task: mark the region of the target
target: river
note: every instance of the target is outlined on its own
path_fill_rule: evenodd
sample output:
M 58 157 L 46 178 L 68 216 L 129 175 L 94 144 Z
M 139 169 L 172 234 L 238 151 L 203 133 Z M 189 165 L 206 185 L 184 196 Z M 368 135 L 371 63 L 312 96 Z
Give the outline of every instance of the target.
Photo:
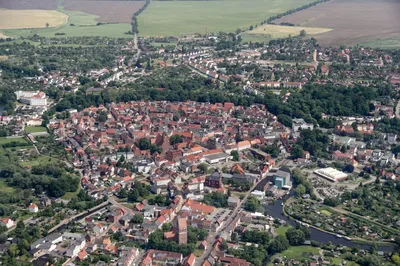
M 362 244 L 341 238 L 339 238 L 334 235 L 320 231 L 314 228 L 310 227 L 311 235 L 311 240 L 317 241 L 323 243 L 330 242 L 335 245 L 339 245 L 340 244 L 344 246 L 351 247 L 359 246 L 360 248 L 365 250 L 370 249 L 370 245 L 366 244 Z M 268 215 L 270 215 L 275 218 L 278 218 L 284 220 L 289 224 L 295 227 L 296 226 L 296 222 L 287 217 L 282 214 L 283 211 L 282 204 L 285 200 L 278 200 L 272 205 L 263 205 Z M 378 246 L 377 249 L 378 251 L 389 252 L 393 251 L 394 246 Z

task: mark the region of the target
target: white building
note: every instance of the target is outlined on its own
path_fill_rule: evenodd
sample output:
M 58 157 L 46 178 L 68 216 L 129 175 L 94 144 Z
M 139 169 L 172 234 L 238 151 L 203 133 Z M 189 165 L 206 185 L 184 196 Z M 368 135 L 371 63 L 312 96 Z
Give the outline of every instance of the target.
M 301 130 L 302 129 L 308 129 L 313 130 L 314 126 L 314 125 L 310 123 L 306 123 L 303 119 L 293 119 L 292 126 L 293 131 L 297 132 Z
M 322 168 L 315 171 L 313 172 L 316 174 L 330 181 L 335 182 L 343 180 L 345 180 L 348 176 L 346 173 L 339 171 L 331 167 L 327 167 L 329 168 Z
M 31 203 L 29 207 L 28 208 L 30 213 L 37 213 L 39 211 L 38 207 L 35 203 Z
M 17 100 L 21 102 L 22 103 L 34 106 L 46 106 L 47 104 L 47 100 L 48 98 L 44 92 L 40 91 L 22 91 L 20 90 L 15 92 L 16 96 L 17 96 Z
M 0 221 L 2 222 L 0 223 L 4 225 L 8 228 L 10 228 L 15 225 L 15 221 L 9 218 L 2 218 Z
M 263 199 L 265 196 L 265 192 L 263 191 L 255 190 L 251 192 L 251 195 L 259 199 Z

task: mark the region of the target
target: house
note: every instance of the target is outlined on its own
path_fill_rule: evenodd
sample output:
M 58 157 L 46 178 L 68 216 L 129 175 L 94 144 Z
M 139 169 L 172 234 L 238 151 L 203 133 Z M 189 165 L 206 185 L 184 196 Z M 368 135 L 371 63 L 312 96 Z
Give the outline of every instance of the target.
M 8 229 L 12 227 L 16 224 L 15 221 L 10 218 L 2 218 L 1 220 L 1 224 L 6 226 Z
M 297 132 L 303 129 L 308 129 L 313 130 L 314 126 L 314 125 L 310 123 L 307 123 L 303 120 L 305 119 L 293 119 L 292 128 L 294 132 Z
M 144 266 L 163 265 L 178 265 L 182 264 L 183 260 L 183 255 L 180 253 L 172 252 L 157 250 L 150 249 L 141 261 L 140 266 Z
M 195 265 L 195 262 L 196 258 L 193 253 L 189 255 L 185 261 L 184 266 L 191 266 Z
M 30 250 L 39 249 L 45 251 L 51 251 L 57 248 L 55 246 L 63 241 L 63 237 L 62 235 L 58 233 L 53 233 L 55 234 L 51 234 L 43 238 L 39 239 L 31 244 L 30 248 L 32 249 Z
M 239 205 L 240 201 L 239 197 L 234 196 L 230 196 L 229 198 L 228 196 L 228 207 L 232 208 L 236 208 Z
M 207 175 L 204 184 L 205 186 L 218 189 L 219 187 L 220 189 L 223 185 L 222 180 L 222 174 L 218 172 L 215 172 L 208 176 Z
M 32 213 L 37 213 L 39 211 L 38 207 L 35 203 L 31 203 L 29 207 L 28 208 L 29 212 Z

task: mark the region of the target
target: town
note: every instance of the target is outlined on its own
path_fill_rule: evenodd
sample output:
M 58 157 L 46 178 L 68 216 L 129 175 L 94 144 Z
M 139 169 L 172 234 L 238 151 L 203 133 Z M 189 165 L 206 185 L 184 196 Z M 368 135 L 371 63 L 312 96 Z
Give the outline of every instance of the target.
M 396 265 L 400 259 L 394 248 L 400 243 L 398 204 L 400 194 L 399 121 L 398 90 L 400 85 L 399 56 L 397 52 L 359 47 L 322 47 L 313 39 L 290 38 L 272 41 L 268 44 L 240 42 L 240 35 L 219 33 L 211 36 L 194 35 L 183 38 L 145 38 L 124 42 L 120 40 L 107 46 L 85 51 L 95 56 L 110 48 L 107 60 L 97 58 L 93 68 L 79 69 L 82 58 L 71 56 L 81 48 L 64 47 L 71 57 L 61 55 L 56 63 L 32 70 L 18 65 L 18 59 L 34 48 L 39 58 L 51 54 L 50 48 L 38 48 L 26 42 L 1 44 L 15 53 L 4 64 L 16 64 L 15 69 L 3 67 L 0 78 L 2 83 L 19 89 L 5 89 L 0 98 L 2 110 L 0 128 L 2 193 L 0 206 L 1 224 L 0 250 L 4 265 L 92 265 L 290 265 Z M 47 45 L 58 44 L 58 39 L 34 39 Z M 109 43 L 108 39 L 98 39 L 99 43 Z

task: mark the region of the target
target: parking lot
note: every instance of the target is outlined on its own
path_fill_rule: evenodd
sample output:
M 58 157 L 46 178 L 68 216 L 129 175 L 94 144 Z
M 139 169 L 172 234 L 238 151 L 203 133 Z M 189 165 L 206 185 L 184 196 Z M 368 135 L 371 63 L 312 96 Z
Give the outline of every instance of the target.
M 217 208 L 214 212 L 210 214 L 207 218 L 208 219 L 218 220 L 223 221 L 225 222 L 229 217 L 229 216 L 233 214 L 233 210 L 221 208 Z

